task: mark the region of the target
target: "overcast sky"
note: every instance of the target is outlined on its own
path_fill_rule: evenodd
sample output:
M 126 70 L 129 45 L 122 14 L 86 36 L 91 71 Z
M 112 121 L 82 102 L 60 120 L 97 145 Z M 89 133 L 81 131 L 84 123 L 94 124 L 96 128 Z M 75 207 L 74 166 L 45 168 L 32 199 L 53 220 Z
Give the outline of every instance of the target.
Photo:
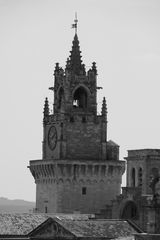
M 54 66 L 57 61 L 63 67 L 71 49 L 74 31 L 71 27 L 76 10 L 78 15 L 78 34 L 83 61 L 88 68 L 94 60 L 97 64 L 98 72 L 98 86 L 102 86 L 104 90 L 99 90 L 98 101 L 100 110 L 103 96 L 106 96 L 108 108 L 108 137 L 120 145 L 121 160 L 127 155 L 127 150 L 141 148 L 160 148 L 160 110 L 159 106 L 160 100 L 160 0 L 48 0 L 0 0 L 0 109 L 1 113 L 0 128 L 0 195 L 11 199 L 20 198 L 28 200 L 35 200 L 35 187 L 34 180 L 27 167 L 30 160 L 41 159 L 42 139 L 42 124 L 44 99 L 48 95 L 51 105 L 53 96 L 47 88 L 53 86 L 53 76 Z

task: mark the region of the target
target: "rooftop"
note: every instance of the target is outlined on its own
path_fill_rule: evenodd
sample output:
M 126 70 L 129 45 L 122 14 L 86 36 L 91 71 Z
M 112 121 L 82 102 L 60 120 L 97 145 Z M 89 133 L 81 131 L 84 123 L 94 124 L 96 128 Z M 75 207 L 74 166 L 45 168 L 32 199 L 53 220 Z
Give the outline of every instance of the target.
M 5 214 L 0 214 L 0 235 L 26 235 L 28 234 L 41 224 L 48 218 L 46 215 L 38 214 L 25 214 L 27 213 L 21 214 L 13 214 L 3 213 Z
M 60 223 L 64 228 L 68 230 L 77 237 L 92 237 L 99 238 L 104 237 L 109 239 L 113 239 L 117 238 L 124 237 L 132 236 L 136 231 L 127 221 L 121 220 L 113 220 L 105 219 L 97 220 L 92 219 L 84 220 L 79 220 L 69 219 L 67 220 L 61 220 Z
M 45 235 L 44 227 L 50 227 L 50 224 L 46 225 L 49 219 L 51 224 L 52 221 L 53 226 L 56 224 L 65 231 L 71 234 L 71 236 L 79 237 L 84 238 L 89 237 L 96 238 L 115 239 L 123 237 L 123 239 L 128 239 L 128 237 L 132 237 L 137 231 L 126 221 L 122 220 L 116 220 L 100 219 L 102 220 L 93 219 L 93 216 L 89 215 L 79 214 L 73 214 L 67 215 L 59 214 L 55 215 L 47 214 L 0 214 L 0 238 L 7 236 L 22 236 L 26 237 L 30 234 L 37 233 L 40 229 Z M 50 237 L 55 237 L 55 231 L 54 233 L 51 227 Z

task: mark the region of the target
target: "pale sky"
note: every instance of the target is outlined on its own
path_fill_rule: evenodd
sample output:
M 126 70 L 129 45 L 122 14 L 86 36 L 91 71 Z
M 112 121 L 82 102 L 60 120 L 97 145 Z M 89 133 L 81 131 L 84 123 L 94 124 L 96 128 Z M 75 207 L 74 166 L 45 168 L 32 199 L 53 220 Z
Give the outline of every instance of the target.
M 126 156 L 129 149 L 151 148 L 160 148 L 160 112 L 159 108 L 160 98 L 160 0 L 155 0 L 0 0 L 0 109 L 1 113 L 0 132 L 0 195 L 13 199 L 18 198 L 28 200 L 35 200 L 35 187 L 34 180 L 27 166 L 29 165 L 29 160 L 41 159 L 42 139 L 42 124 L 44 99 L 47 95 L 52 105 L 52 94 L 47 88 L 53 86 L 53 74 L 55 62 L 59 62 L 61 66 L 65 66 L 65 62 L 71 49 L 74 32 L 71 28 L 76 10 L 78 15 L 78 34 L 83 61 L 88 68 L 94 60 L 97 64 L 98 72 L 98 86 L 102 86 L 104 90 L 99 90 L 98 99 L 99 109 L 101 109 L 102 96 L 106 96 L 108 108 L 108 137 L 120 145 L 120 156 L 122 160 Z

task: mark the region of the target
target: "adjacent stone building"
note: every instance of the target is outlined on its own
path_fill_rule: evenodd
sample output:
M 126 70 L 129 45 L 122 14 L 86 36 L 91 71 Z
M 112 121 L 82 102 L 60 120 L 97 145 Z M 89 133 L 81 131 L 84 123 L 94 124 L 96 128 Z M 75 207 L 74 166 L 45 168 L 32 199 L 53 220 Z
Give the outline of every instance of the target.
M 43 153 L 42 160 L 31 160 L 29 167 L 31 172 L 35 180 L 36 186 L 36 212 L 63 213 L 71 213 L 75 212 L 84 213 L 94 213 L 105 207 L 106 204 L 112 202 L 110 201 L 120 194 L 122 175 L 125 169 L 125 162 L 119 160 L 119 146 L 112 141 L 107 141 L 107 109 L 105 97 L 103 98 L 102 109 L 100 116 L 97 112 L 97 90 L 101 88 L 97 86 L 97 69 L 95 61 L 87 72 L 85 66 L 82 62 L 78 36 L 76 32 L 75 33 L 69 58 L 67 60 L 65 68 L 60 67 L 56 62 L 54 73 L 54 86 L 50 88 L 53 92 L 54 96 L 53 111 L 49 109 L 48 99 L 46 98 L 44 107 L 43 130 Z
M 138 226 L 145 232 L 152 234 L 160 234 L 160 149 L 140 149 L 138 150 L 129 150 L 126 158 L 127 162 L 127 186 L 122 188 L 122 194 L 121 194 L 111 201 L 111 204 L 108 204 L 105 209 L 102 209 L 98 215 L 97 213 L 97 217 L 100 218 L 127 219 Z M 148 236 L 148 238 L 144 234 L 144 238 L 139 238 L 137 234 L 137 239 L 150 239 L 154 239 L 152 235 Z

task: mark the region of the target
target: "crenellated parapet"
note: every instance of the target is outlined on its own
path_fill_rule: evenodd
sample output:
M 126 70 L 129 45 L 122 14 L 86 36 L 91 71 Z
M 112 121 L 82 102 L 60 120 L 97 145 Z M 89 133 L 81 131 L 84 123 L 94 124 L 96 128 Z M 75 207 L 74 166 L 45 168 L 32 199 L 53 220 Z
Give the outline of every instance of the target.
M 100 162 L 86 162 L 62 160 L 61 162 L 57 161 L 51 161 L 47 160 L 47 161 L 36 160 L 34 161 L 30 161 L 30 165 L 29 167 L 32 174 L 34 178 L 36 183 L 42 181 L 46 180 L 47 181 L 51 181 L 49 180 L 56 181 L 63 180 L 63 182 L 68 181 L 75 181 L 90 180 L 91 182 L 100 181 L 104 181 L 112 180 L 114 179 L 119 181 L 125 169 L 125 165 L 124 161 L 118 161 L 118 163 L 113 161 L 104 162 L 98 163 Z

